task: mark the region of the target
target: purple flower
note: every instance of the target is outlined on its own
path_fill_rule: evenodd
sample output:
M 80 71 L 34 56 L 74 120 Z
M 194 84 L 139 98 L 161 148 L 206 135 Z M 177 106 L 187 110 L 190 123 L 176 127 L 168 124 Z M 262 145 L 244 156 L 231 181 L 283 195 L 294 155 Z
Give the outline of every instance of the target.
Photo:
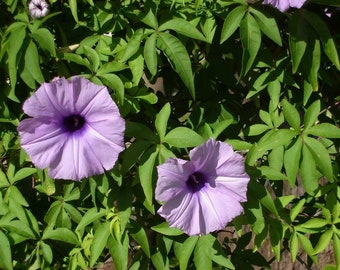
M 106 87 L 97 85 L 82 77 L 72 77 L 69 81 L 64 78 L 58 78 L 49 83 L 45 83 L 23 104 L 23 110 L 30 118 L 21 121 L 18 128 L 21 139 L 21 145 L 26 151 L 35 165 L 41 169 L 49 167 L 49 176 L 53 178 L 77 180 L 101 173 L 112 168 L 117 160 L 119 154 L 124 148 L 124 139 L 125 121 L 121 117 L 117 106 L 110 96 Z
M 264 4 L 269 4 L 280 10 L 282 12 L 284 12 L 290 8 L 290 7 L 301 8 L 306 1 L 307 0 L 264 0 L 263 3 Z
M 189 235 L 206 234 L 213 231 L 225 228 L 226 224 L 243 211 L 242 207 L 240 203 L 246 201 L 247 185 L 249 181 L 249 177 L 245 171 L 243 157 L 233 151 L 232 147 L 226 143 L 209 139 L 206 143 L 190 151 L 190 161 L 179 159 L 168 159 L 165 163 L 158 166 L 158 179 L 155 196 L 158 201 L 165 202 L 157 212 L 168 221 L 170 227 L 176 227 L 182 230 Z
M 49 11 L 48 9 L 48 5 L 46 1 L 44 0 L 31 0 L 28 7 L 29 7 L 29 12 L 33 19 L 34 18 L 39 18 L 43 17 L 47 15 Z

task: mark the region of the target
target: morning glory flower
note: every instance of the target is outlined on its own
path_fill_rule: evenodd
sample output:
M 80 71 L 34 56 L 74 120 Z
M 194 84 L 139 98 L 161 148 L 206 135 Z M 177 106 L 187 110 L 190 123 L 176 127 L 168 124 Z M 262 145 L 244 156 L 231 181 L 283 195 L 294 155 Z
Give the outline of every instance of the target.
M 49 7 L 47 2 L 44 0 L 31 0 L 28 7 L 29 7 L 29 12 L 33 19 L 34 18 L 40 18 L 44 17 L 48 14 L 49 10 L 48 7 Z
M 264 0 L 263 3 L 264 4 L 269 4 L 280 10 L 281 12 L 285 12 L 286 11 L 291 7 L 297 8 L 301 8 L 306 1 L 307 0 Z
M 168 221 L 170 227 L 177 227 L 189 235 L 200 235 L 207 234 L 216 230 L 224 229 L 227 223 L 240 214 L 243 210 L 241 203 L 246 201 L 247 185 L 250 179 L 245 170 L 243 157 L 233 151 L 232 147 L 226 143 L 215 140 L 211 138 L 202 145 L 193 149 L 189 152 L 190 161 L 176 158 L 171 158 L 157 167 L 158 173 L 158 180 L 156 188 L 155 197 L 157 200 L 164 203 L 157 212 Z
M 112 169 L 120 153 L 124 148 L 124 138 L 125 122 L 120 115 L 119 110 L 109 94 L 106 87 L 97 85 L 82 77 L 77 76 L 67 80 L 63 78 L 58 78 L 48 83 L 43 83 L 33 95 L 24 102 L 23 109 L 26 114 L 31 117 L 21 121 L 18 127 L 22 148 L 27 152 L 35 166 L 42 169 L 49 168 L 48 174 L 51 178 L 77 180 L 94 175 L 101 174 L 106 170 Z

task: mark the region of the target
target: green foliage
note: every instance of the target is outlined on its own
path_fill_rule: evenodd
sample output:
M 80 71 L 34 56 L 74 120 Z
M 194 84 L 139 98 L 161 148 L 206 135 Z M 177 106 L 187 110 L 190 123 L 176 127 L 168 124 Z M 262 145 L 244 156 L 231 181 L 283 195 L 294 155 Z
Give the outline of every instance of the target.
M 306 268 L 313 268 L 326 249 L 333 249 L 334 257 L 323 269 L 338 269 L 340 265 L 339 104 L 340 67 L 339 56 L 340 37 L 338 33 L 340 4 L 338 0 L 310 0 L 301 8 L 281 13 L 260 1 L 220 0 L 153 1 L 149 0 L 123 1 L 95 1 L 89 0 L 49 1 L 50 14 L 40 19 L 33 19 L 28 13 L 27 1 L 0 1 L 0 161 L 0 269 L 82 269 L 99 268 L 112 259 L 116 269 L 234 269 L 273 268 L 273 261 L 284 260 L 282 252 L 289 252 L 292 262 L 304 260 L 302 254 L 307 254 Z M 49 178 L 45 170 L 38 170 L 21 148 L 17 130 L 18 122 L 25 117 L 22 108 L 23 103 L 41 84 L 59 76 L 69 77 L 74 75 L 81 75 L 100 85 L 106 85 L 126 121 L 125 148 L 114 168 L 104 174 L 73 183 Z M 173 157 L 187 159 L 189 151 L 211 137 L 230 143 L 245 159 L 247 171 L 251 178 L 243 213 L 229 224 L 228 229 L 201 236 L 188 237 L 177 228 L 172 228 L 157 214 L 160 204 L 154 198 L 158 165 Z M 271 258 L 262 256 L 259 248 L 268 242 Z

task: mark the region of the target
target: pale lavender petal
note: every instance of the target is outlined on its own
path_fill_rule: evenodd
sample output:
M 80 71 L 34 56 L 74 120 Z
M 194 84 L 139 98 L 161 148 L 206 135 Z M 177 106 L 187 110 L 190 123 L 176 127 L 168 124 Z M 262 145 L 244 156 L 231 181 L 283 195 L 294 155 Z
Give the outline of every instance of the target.
M 157 165 L 158 177 L 158 183 L 156 187 L 155 193 L 155 197 L 157 201 L 163 202 L 167 201 L 187 189 L 186 182 L 188 178 L 194 171 L 194 167 L 190 162 L 180 159 L 168 159 L 166 162 L 158 166 Z
M 49 166 L 49 164 L 53 162 L 61 151 L 65 142 L 67 137 L 61 128 L 57 124 L 53 123 L 44 123 L 32 118 L 21 121 L 18 127 L 18 131 L 21 139 L 21 145 L 25 150 L 31 158 L 32 161 L 38 168 L 43 169 Z
M 242 207 L 241 202 L 246 201 L 247 185 L 250 179 L 245 170 L 243 157 L 233 151 L 232 147 L 226 143 L 209 139 L 206 143 L 190 151 L 190 161 L 186 161 L 179 159 L 170 159 L 166 162 L 158 167 L 158 172 L 159 176 L 156 188 L 156 199 L 164 203 L 159 210 L 158 213 L 168 221 L 170 227 L 176 227 L 182 230 L 189 235 L 206 234 L 216 230 L 223 229 L 231 220 L 242 212 Z
M 57 78 L 49 83 L 44 83 L 23 105 L 24 112 L 34 118 L 23 120 L 20 124 L 18 130 L 21 137 L 21 145 L 27 152 L 36 166 L 43 169 L 49 166 L 49 175 L 53 178 L 77 180 L 94 175 L 103 173 L 105 169 L 112 169 L 120 153 L 124 148 L 124 139 L 125 121 L 120 115 L 118 108 L 110 96 L 106 87 L 97 85 L 82 77 L 77 76 L 67 80 L 63 78 Z
M 58 159 L 55 159 L 49 166 L 49 177 L 57 179 L 65 179 L 78 180 L 94 175 L 103 173 L 104 169 L 102 165 L 96 156 L 94 148 L 97 146 L 91 145 L 78 134 L 74 133 L 69 135 L 64 145 L 63 150 L 58 157 Z
M 201 171 L 208 175 L 216 175 L 216 170 L 226 163 L 235 158 L 235 154 L 231 146 L 225 143 L 210 138 L 207 142 L 198 147 L 197 147 L 190 151 L 190 159 L 195 165 L 196 171 Z M 233 163 L 238 165 L 239 160 Z M 239 166 L 244 166 L 242 161 Z
M 199 198 L 203 213 L 201 219 L 205 221 L 205 226 L 204 224 L 205 231 L 202 233 L 206 234 L 213 231 L 222 229 L 235 217 L 241 214 L 243 210 L 242 206 L 239 200 L 233 196 L 233 192 L 227 192 L 218 188 L 212 188 L 208 187 L 201 190 L 199 194 Z
M 264 0 L 263 3 L 264 4 L 269 4 L 280 10 L 282 12 L 284 12 L 289 9 L 290 5 L 289 0 Z
M 100 162 L 105 169 L 108 170 L 112 169 L 117 159 L 120 152 L 124 150 L 124 142 L 122 134 L 124 133 L 125 126 L 125 122 L 121 119 L 117 119 L 117 124 L 108 122 L 106 125 L 104 121 L 100 123 L 92 124 L 88 124 L 86 131 L 86 136 L 84 139 L 87 143 L 95 148 L 95 152 L 94 155 Z
M 167 219 L 170 227 L 175 227 L 180 229 L 189 235 L 194 235 L 203 234 L 207 231 L 205 227 L 205 222 L 202 211 L 198 196 L 190 193 L 183 192 L 173 197 L 165 204 L 158 210 L 158 214 Z
M 306 1 L 307 0 L 290 0 L 289 3 L 290 3 L 290 7 L 301 8 L 304 4 Z

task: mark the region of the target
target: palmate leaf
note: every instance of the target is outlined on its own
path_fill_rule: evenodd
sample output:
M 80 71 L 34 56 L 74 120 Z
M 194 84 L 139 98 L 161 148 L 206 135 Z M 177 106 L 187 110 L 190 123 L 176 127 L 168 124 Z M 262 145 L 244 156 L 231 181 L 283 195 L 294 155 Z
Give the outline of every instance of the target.
M 247 13 L 241 22 L 240 27 L 240 35 L 243 48 L 242 61 L 241 77 L 247 74 L 254 62 L 257 54 L 259 50 L 261 43 L 261 32 L 258 24 L 254 18 L 250 13 Z
M 191 38 L 203 41 L 206 41 L 206 39 L 200 31 L 191 23 L 186 20 L 179 18 L 175 18 L 165 22 L 165 23 L 159 26 L 158 31 L 162 32 L 166 30 L 172 30 L 178 33 Z
M 91 252 L 90 265 L 91 267 L 95 264 L 99 257 L 102 253 L 107 243 L 108 239 L 110 235 L 110 222 L 106 222 L 106 223 L 100 225 L 96 230 L 93 237 L 91 248 Z
M 56 57 L 56 50 L 54 42 L 54 38 L 50 31 L 48 29 L 44 28 L 39 28 L 31 34 L 32 37 L 38 44 L 42 49 L 47 51 L 52 55 L 50 56 Z
M 318 178 L 316 170 L 316 163 L 312 153 L 311 152 L 307 146 L 303 144 L 302 147 L 302 154 L 300 166 L 300 173 L 302 182 L 305 189 L 307 193 L 311 194 L 315 193 L 314 192 L 318 187 Z
M 144 50 L 144 58 L 148 69 L 153 76 L 156 75 L 157 71 L 157 56 L 156 43 L 157 35 L 158 34 L 154 33 L 152 35 L 148 37 L 145 43 Z
M 228 39 L 236 30 L 239 26 L 242 19 L 247 9 L 247 5 L 240 5 L 232 10 L 227 16 L 223 24 L 222 30 L 221 33 L 220 43 L 222 43 Z
M 282 46 L 282 43 L 280 34 L 278 26 L 275 19 L 268 14 L 264 13 L 264 11 L 261 11 L 254 8 L 250 7 L 250 11 L 254 16 L 262 32 L 269 38 L 280 46 Z
M 306 50 L 308 42 L 309 42 L 311 37 L 310 32 L 310 28 L 302 16 L 300 16 L 297 11 L 290 19 L 288 24 L 290 36 L 289 34 L 289 45 L 291 54 L 292 62 L 292 67 L 293 73 L 296 73 Z M 300 27 L 295 27 L 298 25 Z
M 5 234 L 0 230 L 0 268 L 5 270 L 9 270 L 13 269 L 12 262 L 12 257 L 10 245 L 9 241 Z
M 300 117 L 298 112 L 296 108 L 286 100 L 283 100 L 282 103 L 283 113 L 285 118 L 291 127 L 298 131 L 300 128 Z
M 158 149 L 155 148 L 157 147 L 153 147 L 144 153 L 143 158 L 147 158 L 141 164 L 138 168 L 139 177 L 141 185 L 147 201 L 151 206 L 152 204 L 153 197 L 154 183 L 154 175 L 155 163 L 158 153 Z
M 340 65 L 339 58 L 334 40 L 332 37 L 330 32 L 327 26 L 323 20 L 316 14 L 312 12 L 303 9 L 302 8 L 301 13 L 306 21 L 312 26 L 319 36 L 323 46 L 324 50 L 325 53 L 332 62 L 336 67 L 339 71 L 340 69 Z
M 317 165 L 323 174 L 327 177 L 330 182 L 333 182 L 333 171 L 330 157 L 327 150 L 323 145 L 322 143 L 317 140 L 313 138 L 305 136 L 307 137 L 304 138 L 304 142 L 312 153 L 316 162 Z
M 184 241 L 182 243 L 180 242 L 174 242 L 174 250 L 175 254 L 178 259 L 180 267 L 180 270 L 184 270 L 187 269 L 187 264 L 188 266 L 189 259 L 192 253 L 199 238 L 198 236 L 192 236 L 194 237 L 189 237 Z
M 170 34 L 165 32 L 162 32 L 158 34 L 156 45 L 166 56 L 171 64 L 173 68 L 178 74 L 187 88 L 188 88 L 189 92 L 193 98 L 195 98 L 195 94 L 194 79 L 192 71 L 191 62 L 187 51 L 185 47 L 179 39 Z

